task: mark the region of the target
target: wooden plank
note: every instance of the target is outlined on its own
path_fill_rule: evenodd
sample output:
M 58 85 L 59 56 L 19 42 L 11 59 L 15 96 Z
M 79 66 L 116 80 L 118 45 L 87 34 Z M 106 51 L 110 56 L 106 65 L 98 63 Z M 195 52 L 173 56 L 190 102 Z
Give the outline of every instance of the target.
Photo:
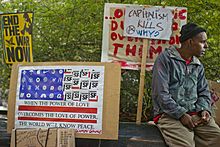
M 142 58 L 141 65 L 140 80 L 139 87 L 138 102 L 137 112 L 136 123 L 139 124 L 141 123 L 142 109 L 143 100 L 144 92 L 145 79 L 146 65 L 146 57 L 147 53 L 148 39 L 144 39 L 143 42 Z

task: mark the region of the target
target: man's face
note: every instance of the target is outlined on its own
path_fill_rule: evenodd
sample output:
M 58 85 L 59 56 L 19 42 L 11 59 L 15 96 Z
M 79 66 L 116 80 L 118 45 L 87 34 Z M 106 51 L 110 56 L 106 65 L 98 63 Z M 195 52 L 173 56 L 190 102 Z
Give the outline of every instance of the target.
M 192 54 L 194 56 L 199 57 L 204 55 L 206 50 L 208 47 L 207 40 L 207 36 L 205 32 L 202 32 L 196 35 L 196 36 L 191 39 L 191 43 L 189 44 L 191 44 Z

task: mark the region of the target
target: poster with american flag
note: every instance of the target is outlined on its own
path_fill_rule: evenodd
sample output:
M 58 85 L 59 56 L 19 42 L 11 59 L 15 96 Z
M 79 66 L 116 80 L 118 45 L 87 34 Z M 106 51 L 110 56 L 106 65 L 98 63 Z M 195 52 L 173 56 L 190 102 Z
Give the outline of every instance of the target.
M 77 133 L 92 134 L 102 134 L 103 93 L 104 89 L 104 66 L 21 66 L 18 71 L 18 79 L 16 95 L 15 122 L 15 128 L 49 128 L 53 127 L 74 128 Z

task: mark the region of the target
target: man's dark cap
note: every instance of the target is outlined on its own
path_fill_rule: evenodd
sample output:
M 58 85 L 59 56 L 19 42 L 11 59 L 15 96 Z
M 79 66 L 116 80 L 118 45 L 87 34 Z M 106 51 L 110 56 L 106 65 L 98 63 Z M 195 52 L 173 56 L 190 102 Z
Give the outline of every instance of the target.
M 193 23 L 187 23 L 187 24 L 182 26 L 182 28 L 180 32 L 181 35 L 179 39 L 180 39 L 180 43 L 181 43 L 187 40 L 188 39 L 189 39 L 193 37 L 202 32 L 206 32 L 206 31 L 205 29 L 200 27 L 197 25 Z

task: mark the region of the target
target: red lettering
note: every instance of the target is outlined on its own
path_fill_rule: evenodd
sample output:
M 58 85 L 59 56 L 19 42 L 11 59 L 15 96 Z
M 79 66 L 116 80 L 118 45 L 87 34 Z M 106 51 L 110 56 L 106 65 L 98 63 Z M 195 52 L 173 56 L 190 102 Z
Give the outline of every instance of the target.
M 151 43 L 149 44 L 153 45 L 157 44 L 155 42 L 157 41 L 153 39 L 149 41 L 151 41 Z
M 174 19 L 178 19 L 178 18 L 182 20 L 185 20 L 186 19 L 186 15 L 185 17 L 184 14 L 185 13 L 188 11 L 185 9 L 184 9 L 177 11 L 175 9 L 174 14 Z
M 157 44 L 166 44 L 166 40 L 158 40 Z
M 176 36 L 176 44 L 180 44 L 179 40 L 179 36 L 177 34 Z
M 139 55 L 141 59 L 142 57 L 142 55 L 143 45 L 140 45 L 139 51 Z
M 175 39 L 172 35 L 172 37 L 170 37 L 169 44 L 171 45 L 175 44 Z
M 170 37 L 169 44 L 171 45 L 175 44 L 179 44 L 179 36 L 177 35 L 175 36 Z
M 174 10 L 174 19 L 177 19 L 177 10 Z
M 117 33 L 113 32 L 111 34 L 111 38 L 114 42 L 117 38 Z
M 119 34 L 118 33 L 119 40 L 122 40 L 126 37 L 124 36 L 123 36 Z
M 111 31 L 113 31 L 117 30 L 118 26 L 118 23 L 114 20 L 112 20 L 111 23 Z
M 112 20 L 111 23 L 111 31 L 114 31 L 118 29 L 118 22 L 114 20 Z M 124 29 L 124 25 L 122 20 L 120 23 L 120 26 L 123 31 Z
M 120 26 L 123 31 L 124 29 L 124 21 L 121 21 Z
M 113 41 L 117 40 L 118 37 L 120 41 L 121 40 L 122 40 L 126 37 L 119 34 L 115 33 L 117 32 L 112 32 L 111 34 L 111 38 Z
M 123 44 L 115 43 L 113 44 L 114 48 L 114 55 L 115 57 L 118 52 L 119 47 L 120 48 L 123 48 L 124 45 Z
M 173 31 L 179 30 L 178 29 L 178 23 L 177 22 L 173 22 L 172 27 Z
M 133 39 L 132 37 L 127 37 L 127 40 L 131 42 Z
M 179 17 L 181 20 L 185 20 L 186 18 L 186 16 L 184 16 L 184 12 L 185 13 L 188 11 L 185 9 L 183 9 L 179 11 Z
M 130 52 L 131 54 L 132 52 L 132 56 L 135 56 L 136 50 L 136 45 L 133 45 L 131 49 L 130 44 L 127 44 L 126 49 L 126 56 L 128 56 Z
M 130 43 L 131 42 L 135 39 L 135 42 L 139 42 L 138 41 L 142 42 L 144 40 L 142 38 L 134 37 L 136 38 L 132 37 L 127 37 L 127 39 Z
M 114 16 L 117 18 L 119 18 L 123 16 L 123 11 L 120 9 L 116 9 L 114 13 Z
M 160 54 L 162 51 L 162 47 L 160 46 L 159 45 L 156 49 L 152 46 L 150 46 L 150 59 L 153 59 L 153 54 L 158 54 L 156 53 Z

